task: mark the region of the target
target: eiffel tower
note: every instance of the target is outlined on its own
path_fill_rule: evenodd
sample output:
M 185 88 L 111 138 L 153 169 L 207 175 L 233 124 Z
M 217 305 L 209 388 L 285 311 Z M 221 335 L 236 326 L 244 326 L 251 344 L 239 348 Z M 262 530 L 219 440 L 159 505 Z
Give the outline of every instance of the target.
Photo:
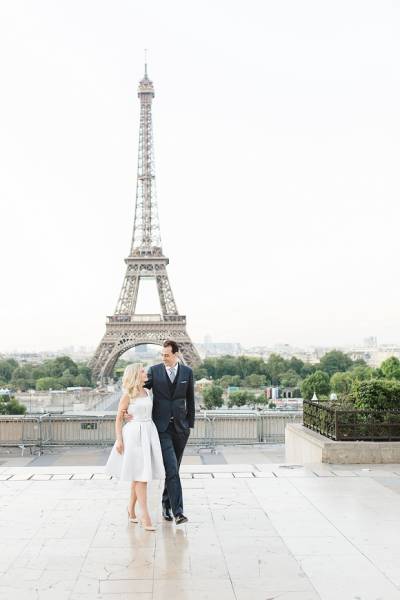
M 111 376 L 116 362 L 123 353 L 135 346 L 143 344 L 162 344 L 165 339 L 174 339 L 179 344 L 183 361 L 190 365 L 195 365 L 201 360 L 186 330 L 186 317 L 178 313 L 166 268 L 170 260 L 162 252 L 155 183 L 152 116 L 151 110 L 154 91 L 153 82 L 148 78 L 146 61 L 144 78 L 139 82 L 138 95 L 140 102 L 140 124 L 136 200 L 134 224 L 130 254 L 125 260 L 126 272 L 114 315 L 107 317 L 105 333 L 90 363 L 94 379 L 101 380 Z M 140 281 L 146 278 L 155 279 L 161 307 L 161 314 L 136 314 L 136 306 Z

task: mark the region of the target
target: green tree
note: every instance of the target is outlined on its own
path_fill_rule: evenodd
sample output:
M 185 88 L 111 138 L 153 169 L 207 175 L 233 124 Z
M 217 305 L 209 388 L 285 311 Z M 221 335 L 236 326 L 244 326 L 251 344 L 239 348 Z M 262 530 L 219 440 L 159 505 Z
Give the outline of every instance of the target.
M 288 362 L 287 360 L 287 365 L 288 369 L 296 372 L 302 379 L 313 373 L 316 369 L 315 366 L 309 363 L 305 363 L 301 360 L 296 357 L 292 357 Z
M 238 357 L 234 357 L 229 355 L 215 358 L 206 358 L 197 368 L 196 373 L 200 369 L 206 371 L 206 376 L 210 377 L 215 380 L 217 380 L 224 376 L 238 376 L 242 379 L 252 374 L 265 375 L 267 374 L 267 368 L 265 363 L 262 358 L 242 356 Z M 204 377 L 204 371 L 200 372 Z
M 48 376 L 48 372 L 46 368 L 42 365 L 38 365 L 34 367 L 32 373 L 33 379 L 36 381 L 38 379 Z
M 216 358 L 215 366 L 216 370 L 215 375 L 216 378 L 220 378 L 224 375 L 234 375 L 238 374 L 238 358 L 228 355 Z
M 355 382 L 351 394 L 355 407 L 361 409 L 366 409 L 387 410 L 400 408 L 400 382 L 396 380 L 382 379 L 372 379 L 365 381 L 359 381 Z
M 288 368 L 291 370 L 295 371 L 298 375 L 303 376 L 304 362 L 296 357 L 292 357 L 288 362 Z
M 0 395 L 0 414 L 5 415 L 10 415 L 25 414 L 27 410 L 25 406 L 19 403 L 13 396 L 9 396 L 8 394 L 3 394 L 5 395 Z
M 5 382 L 10 382 L 12 377 L 13 371 L 18 367 L 18 363 L 15 362 L 17 361 L 5 360 L 1 360 L 0 363 L 0 379 Z
M 204 406 L 205 404 L 206 409 L 210 409 L 223 406 L 223 387 L 213 384 L 204 389 L 203 392 Z
M 204 370 L 206 374 L 205 373 L 205 376 L 203 371 L 201 375 L 209 378 L 215 379 L 216 367 L 216 359 L 212 358 L 206 358 L 197 368 L 197 373 L 200 368 Z
M 256 404 L 261 405 L 267 406 L 269 403 L 269 401 L 264 393 L 262 393 L 255 396 L 254 401 Z
M 237 359 L 232 356 L 227 355 L 222 357 L 214 358 L 206 358 L 203 362 L 201 366 L 203 368 L 207 371 L 207 376 L 215 380 L 220 378 L 225 375 L 233 375 L 237 374 Z
M 400 380 L 400 363 L 399 359 L 393 356 L 389 358 L 382 362 L 380 366 L 380 370 L 382 371 L 384 378 L 389 379 Z
M 235 406 L 243 406 L 248 404 L 252 404 L 256 403 L 256 399 L 254 393 L 244 390 L 239 390 L 234 392 L 230 393 L 228 402 L 228 406 L 231 408 Z
M 74 379 L 73 385 L 76 386 L 85 387 L 89 387 L 90 385 L 90 381 L 82 374 L 78 374 Z
M 16 360 L 12 358 L 9 358 L 5 360 L 11 365 L 14 370 L 16 368 L 20 365 L 19 364 Z
M 12 387 L 19 390 L 24 391 L 35 388 L 35 382 L 33 376 L 33 370 L 31 366 L 23 365 L 25 366 L 20 366 L 14 369 L 10 383 Z
M 78 364 L 78 375 L 82 375 L 89 381 L 91 381 L 92 377 L 92 371 L 90 367 L 89 367 L 85 364 Z
M 330 384 L 329 375 L 325 372 L 319 370 L 305 378 L 301 385 L 302 397 L 305 399 L 310 400 L 315 392 L 318 398 L 320 399 L 323 397 L 328 395 L 330 391 Z
M 334 350 L 327 353 L 322 357 L 318 366 L 318 370 L 325 371 L 330 377 L 333 373 L 340 372 L 344 372 L 348 370 L 353 366 L 353 362 L 351 358 L 346 354 L 338 350 Z
M 199 381 L 200 379 L 207 378 L 208 376 L 208 374 L 207 369 L 204 368 L 200 366 L 197 366 L 193 369 L 195 381 Z
M 363 359 L 361 358 L 359 358 L 353 361 L 353 368 L 356 367 L 366 367 L 368 366 L 367 362 Z
M 355 365 L 349 372 L 354 380 L 364 381 L 364 380 L 372 379 L 374 370 L 370 367 L 366 365 Z
M 290 369 L 286 371 L 281 375 L 281 385 L 284 387 L 296 387 L 300 381 L 300 377 L 298 373 L 292 369 Z
M 330 382 L 331 390 L 337 394 L 342 397 L 350 393 L 354 380 L 352 372 L 338 372 L 331 375 Z
M 62 389 L 62 386 L 58 378 L 54 377 L 44 377 L 46 378 L 41 378 L 36 381 L 36 390 L 40 391 L 51 390 L 57 390 Z
M 266 382 L 266 378 L 265 375 L 262 375 L 254 373 L 252 374 L 247 376 L 244 381 L 245 385 L 250 386 L 248 387 L 258 388 L 264 386 Z
M 61 377 L 64 371 L 68 369 L 71 374 L 75 376 L 78 374 L 78 366 L 70 357 L 66 356 L 61 356 L 51 360 L 45 361 L 41 366 L 45 371 L 47 377 Z
M 284 358 L 277 354 L 272 353 L 270 356 L 266 364 L 267 372 L 272 385 L 279 385 L 281 381 L 281 377 L 284 372 L 288 370 L 287 362 Z
M 244 378 L 253 374 L 262 375 L 267 375 L 267 368 L 266 364 L 262 358 L 256 357 L 251 357 L 241 356 L 237 358 L 237 374 Z
M 66 369 L 60 378 L 57 378 L 58 381 L 63 388 L 66 388 L 74 385 L 75 380 L 75 376 L 70 373 L 69 369 Z
M 116 363 L 114 368 L 119 369 L 124 369 L 132 362 L 121 358 L 119 358 Z

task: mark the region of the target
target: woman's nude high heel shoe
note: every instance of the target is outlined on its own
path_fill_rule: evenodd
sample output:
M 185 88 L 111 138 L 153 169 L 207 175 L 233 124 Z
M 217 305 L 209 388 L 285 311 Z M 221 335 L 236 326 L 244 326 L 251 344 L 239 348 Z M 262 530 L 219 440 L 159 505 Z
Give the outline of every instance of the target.
M 140 525 L 142 526 L 144 530 L 154 532 L 156 531 L 156 527 L 152 525 L 146 526 L 144 525 L 142 521 L 140 521 Z
M 131 517 L 128 506 L 127 508 L 128 518 L 128 524 L 129 522 L 132 523 L 136 523 L 134 524 L 138 523 L 138 518 L 136 517 Z

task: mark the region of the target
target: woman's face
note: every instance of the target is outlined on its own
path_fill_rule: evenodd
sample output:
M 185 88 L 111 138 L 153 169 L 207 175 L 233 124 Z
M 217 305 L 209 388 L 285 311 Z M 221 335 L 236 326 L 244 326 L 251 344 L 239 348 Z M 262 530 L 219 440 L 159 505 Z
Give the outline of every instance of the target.
M 147 372 L 145 368 L 142 368 L 140 373 L 141 377 L 141 383 L 144 384 L 147 380 L 148 379 Z

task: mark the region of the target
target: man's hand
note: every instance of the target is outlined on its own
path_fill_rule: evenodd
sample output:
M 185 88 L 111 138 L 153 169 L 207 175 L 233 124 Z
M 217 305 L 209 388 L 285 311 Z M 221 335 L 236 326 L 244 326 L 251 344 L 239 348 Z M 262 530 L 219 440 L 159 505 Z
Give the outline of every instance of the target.
M 128 422 L 134 419 L 133 415 L 129 414 L 127 410 L 128 409 L 124 409 L 122 413 L 123 420 Z

